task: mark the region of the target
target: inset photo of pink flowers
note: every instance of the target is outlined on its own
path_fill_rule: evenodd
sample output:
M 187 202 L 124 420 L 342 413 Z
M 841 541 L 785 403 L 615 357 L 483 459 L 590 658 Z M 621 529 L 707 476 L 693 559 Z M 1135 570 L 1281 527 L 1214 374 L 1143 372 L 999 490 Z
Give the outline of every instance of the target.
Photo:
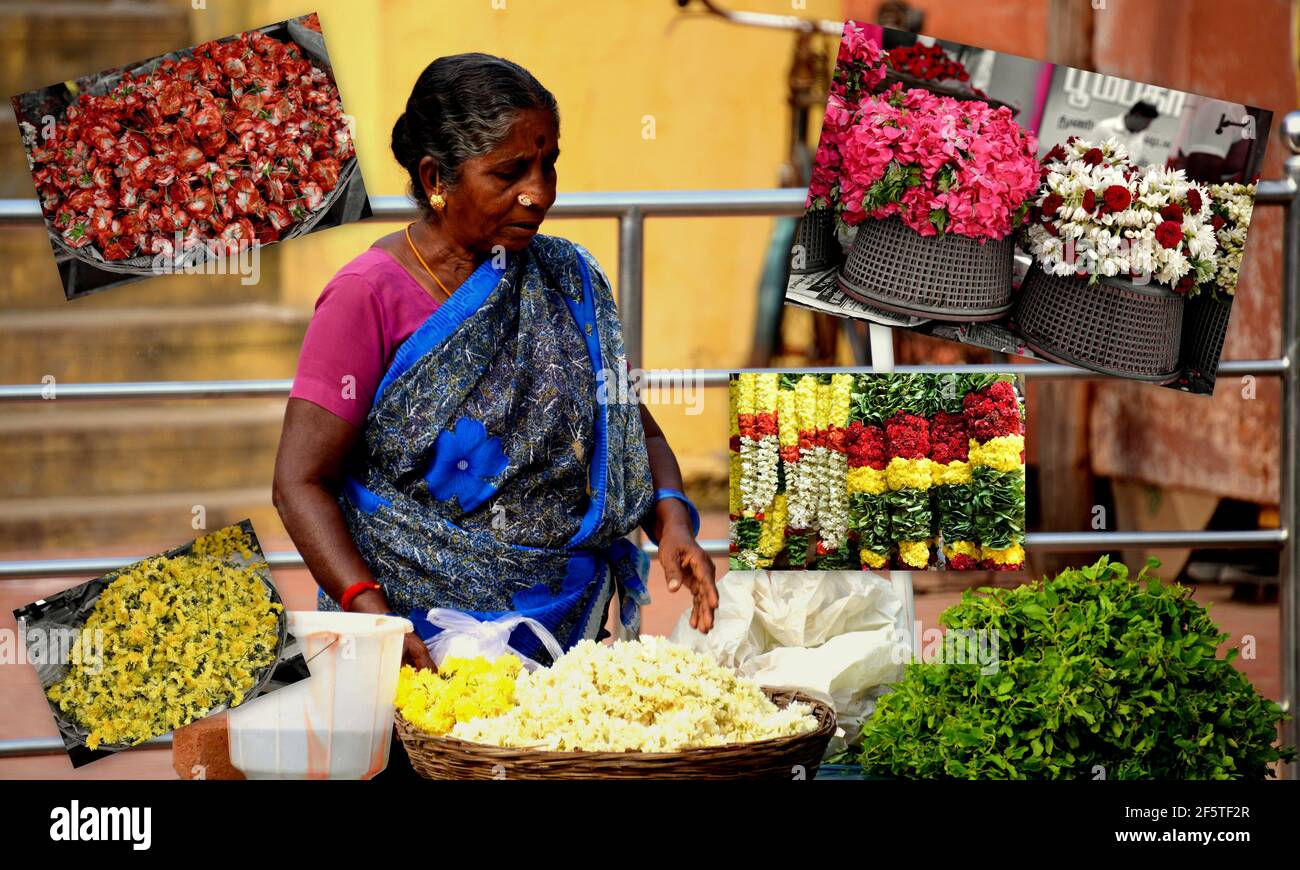
M 907 329 L 1007 354 L 1035 357 L 1196 393 L 1212 393 L 1241 264 L 1272 114 L 1268 110 L 852 21 L 845 24 L 811 176 L 807 205 L 792 247 L 786 302 L 813 310 Z

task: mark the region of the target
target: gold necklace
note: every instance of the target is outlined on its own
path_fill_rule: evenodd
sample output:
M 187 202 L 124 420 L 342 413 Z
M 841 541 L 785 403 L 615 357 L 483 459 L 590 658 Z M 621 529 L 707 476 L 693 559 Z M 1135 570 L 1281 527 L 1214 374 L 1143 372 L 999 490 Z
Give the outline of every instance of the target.
M 405 236 L 409 246 L 415 256 L 421 265 L 429 275 L 437 284 L 448 299 L 452 294 L 428 265 L 414 244 L 410 232 L 410 224 L 405 229 Z

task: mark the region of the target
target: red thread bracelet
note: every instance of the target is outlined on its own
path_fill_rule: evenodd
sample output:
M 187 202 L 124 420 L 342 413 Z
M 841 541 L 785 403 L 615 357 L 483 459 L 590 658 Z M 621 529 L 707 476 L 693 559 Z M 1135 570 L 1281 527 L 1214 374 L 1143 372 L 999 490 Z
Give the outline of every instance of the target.
M 359 595 L 366 591 L 374 590 L 377 591 L 382 591 L 382 587 L 379 583 L 372 581 L 361 581 L 354 584 L 344 591 L 339 601 L 342 611 L 349 611 L 353 600 Z

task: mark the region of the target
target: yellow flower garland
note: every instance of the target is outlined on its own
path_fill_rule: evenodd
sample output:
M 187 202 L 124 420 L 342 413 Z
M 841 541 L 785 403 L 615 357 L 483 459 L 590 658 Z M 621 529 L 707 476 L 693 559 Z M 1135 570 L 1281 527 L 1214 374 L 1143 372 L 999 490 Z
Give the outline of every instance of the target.
M 1023 547 L 1019 544 L 1014 544 L 1008 548 L 998 549 L 987 547 L 981 548 L 982 558 L 990 560 L 996 564 L 1002 565 L 1007 564 L 1022 564 L 1025 560 L 1025 553 Z
M 930 555 L 929 540 L 921 541 L 898 541 L 899 556 L 903 563 L 915 568 L 924 568 L 928 565 Z
M 729 452 L 729 515 L 734 517 L 741 514 L 743 504 L 741 492 L 742 458 L 738 452 Z
M 1022 467 L 1021 454 L 1025 447 L 1024 435 L 1007 435 L 993 438 L 982 444 L 973 439 L 969 440 L 969 460 L 971 465 L 985 466 L 1003 472 L 1016 471 Z
M 959 485 L 968 484 L 972 481 L 971 464 L 960 460 L 955 460 L 946 464 L 930 461 L 931 482 L 933 486 L 950 485 Z
M 829 423 L 837 427 L 842 428 L 847 427 L 851 410 L 853 375 L 837 374 L 832 376 L 829 388 Z
M 738 379 L 739 383 L 737 402 L 737 414 L 754 414 L 756 397 L 756 375 L 749 373 L 740 375 Z
M 885 472 L 889 489 L 895 491 L 907 488 L 927 490 L 931 487 L 931 462 L 928 458 L 914 459 L 907 459 L 900 457 L 893 457 L 889 462 Z
M 798 414 L 796 408 L 796 396 L 793 390 L 779 390 L 777 412 L 779 444 L 783 447 L 793 447 L 798 445 L 799 427 Z
M 874 569 L 878 569 L 884 566 L 888 560 L 888 554 L 878 554 L 868 549 L 864 548 L 860 550 L 859 556 L 862 564 Z
M 885 492 L 887 488 L 887 475 L 885 470 L 872 468 L 867 466 L 863 466 L 849 469 L 847 473 L 847 489 L 850 494 L 860 493 L 877 494 Z
M 977 543 L 966 541 L 956 541 L 949 543 L 945 542 L 943 549 L 945 556 L 951 558 L 957 555 L 962 555 L 976 560 L 980 559 L 981 549 Z
M 779 375 L 768 373 L 750 376 L 755 378 L 755 386 L 754 405 L 755 413 L 775 413 L 777 409 L 777 396 L 779 388 Z

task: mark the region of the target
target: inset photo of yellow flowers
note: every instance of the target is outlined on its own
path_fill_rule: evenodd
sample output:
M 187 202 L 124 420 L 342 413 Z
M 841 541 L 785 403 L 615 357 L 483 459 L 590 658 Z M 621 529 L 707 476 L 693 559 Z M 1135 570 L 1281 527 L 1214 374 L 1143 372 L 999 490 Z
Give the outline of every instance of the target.
M 828 570 L 1023 570 L 1025 557 L 1025 408 L 1023 382 L 1016 375 L 991 373 L 768 373 L 732 374 L 730 381 L 730 564 L 733 569 Z
M 285 611 L 249 520 L 202 536 L 181 547 L 138 562 L 14 611 L 26 643 L 28 661 L 34 666 L 74 768 L 140 744 L 306 676 L 307 670 L 296 640 L 288 634 Z

